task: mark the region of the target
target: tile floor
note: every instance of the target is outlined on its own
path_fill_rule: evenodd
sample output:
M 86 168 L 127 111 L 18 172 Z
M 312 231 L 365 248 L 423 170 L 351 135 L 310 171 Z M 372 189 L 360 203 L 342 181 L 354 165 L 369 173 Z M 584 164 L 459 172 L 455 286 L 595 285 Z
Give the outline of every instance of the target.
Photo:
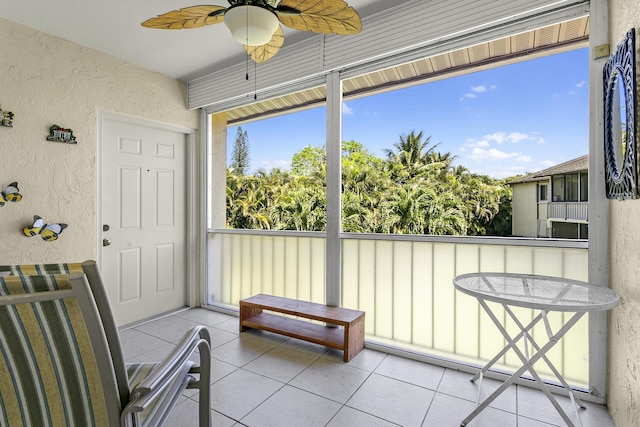
M 474 409 L 475 384 L 470 382 L 468 374 L 366 349 L 348 364 L 343 363 L 341 352 L 305 342 L 255 330 L 238 334 L 238 318 L 202 309 L 191 309 L 121 330 L 126 361 L 158 361 L 166 355 L 187 329 L 196 324 L 206 325 L 211 333 L 212 345 L 212 386 L 211 393 L 212 423 L 213 427 L 248 426 L 298 427 L 315 426 L 344 427 L 423 426 L 445 427 L 456 426 Z M 512 386 L 468 425 L 473 426 L 496 426 L 545 427 L 566 425 L 542 392 L 521 386 Z M 171 427 L 197 426 L 197 391 L 188 390 L 166 424 Z M 584 427 L 614 427 L 613 423 L 605 407 L 587 403 L 588 409 L 579 411 Z M 487 378 L 482 388 L 489 393 L 501 383 Z M 569 398 L 558 398 L 571 417 Z

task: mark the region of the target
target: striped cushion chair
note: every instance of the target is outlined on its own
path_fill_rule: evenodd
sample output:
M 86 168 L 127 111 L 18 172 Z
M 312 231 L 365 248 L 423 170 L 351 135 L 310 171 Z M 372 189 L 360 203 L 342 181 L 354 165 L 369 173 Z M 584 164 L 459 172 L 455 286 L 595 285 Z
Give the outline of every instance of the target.
M 125 367 L 116 327 L 95 262 L 90 261 L 80 264 L 49 264 L 45 265 L 0 267 L 0 426 L 162 426 L 185 388 L 199 388 L 201 401 L 199 415 L 201 427 L 210 427 L 209 390 L 210 360 L 208 331 L 202 327 L 195 327 L 188 331 L 172 353 L 160 364 L 137 364 Z M 197 349 L 200 353 L 202 366 L 196 366 L 190 359 Z M 63 271 L 70 274 L 32 274 Z

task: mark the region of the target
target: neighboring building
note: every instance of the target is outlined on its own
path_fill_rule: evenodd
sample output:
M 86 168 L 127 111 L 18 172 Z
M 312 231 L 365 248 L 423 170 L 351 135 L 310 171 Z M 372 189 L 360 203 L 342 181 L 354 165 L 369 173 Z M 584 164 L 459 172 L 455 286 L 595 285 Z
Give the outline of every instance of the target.
M 588 154 L 553 167 L 526 176 L 510 182 L 513 194 L 512 205 L 512 232 L 513 236 L 536 237 L 571 238 L 588 239 Z

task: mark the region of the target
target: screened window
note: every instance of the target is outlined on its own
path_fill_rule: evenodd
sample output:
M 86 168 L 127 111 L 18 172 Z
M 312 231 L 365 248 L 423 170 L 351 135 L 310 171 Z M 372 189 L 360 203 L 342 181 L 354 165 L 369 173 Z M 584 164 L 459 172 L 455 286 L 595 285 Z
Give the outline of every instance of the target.
M 325 129 L 326 107 L 311 109 L 228 127 L 227 134 L 226 219 L 226 227 L 236 229 L 289 230 L 304 231 L 324 231 L 326 226 L 326 178 Z
M 572 202 L 577 202 L 579 199 L 579 185 L 578 174 L 576 173 L 574 174 L 569 174 L 565 175 L 565 201 Z
M 552 178 L 552 182 L 553 202 L 581 202 L 588 201 L 588 173 L 573 173 L 571 174 L 557 175 Z
M 552 178 L 552 182 L 553 202 L 560 202 L 565 201 L 565 182 L 564 175 L 559 175 Z
M 542 184 L 539 184 L 539 201 L 544 202 L 548 201 L 548 184 L 546 183 Z
M 586 173 L 581 173 L 580 176 L 580 202 L 584 202 L 589 200 L 588 193 L 588 174 Z

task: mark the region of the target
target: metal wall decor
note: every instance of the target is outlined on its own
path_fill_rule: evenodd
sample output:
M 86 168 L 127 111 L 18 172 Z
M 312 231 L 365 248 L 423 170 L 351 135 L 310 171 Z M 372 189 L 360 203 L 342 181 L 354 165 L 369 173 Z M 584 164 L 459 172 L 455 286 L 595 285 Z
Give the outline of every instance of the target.
M 603 68 L 605 137 L 604 143 L 605 157 L 605 180 L 607 197 L 611 199 L 629 199 L 638 197 L 637 174 L 638 176 L 637 163 L 638 149 L 635 136 L 635 108 L 636 104 L 635 83 L 635 32 L 632 28 L 625 36 Z

